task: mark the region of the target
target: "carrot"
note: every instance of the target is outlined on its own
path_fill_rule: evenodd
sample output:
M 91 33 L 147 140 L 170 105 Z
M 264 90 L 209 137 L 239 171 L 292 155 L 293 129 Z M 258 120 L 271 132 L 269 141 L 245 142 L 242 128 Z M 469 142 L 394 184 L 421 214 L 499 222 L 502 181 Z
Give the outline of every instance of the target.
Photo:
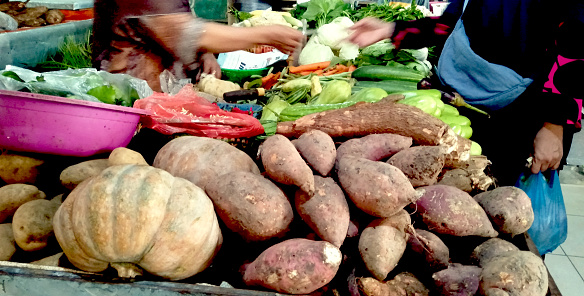
M 354 65 L 351 65 L 349 68 L 348 72 L 352 72 L 356 70 L 358 68 Z
M 290 66 L 289 68 L 289 72 L 293 74 L 296 74 L 302 72 L 308 71 L 312 72 L 318 70 L 324 69 L 328 67 L 330 65 L 330 61 L 325 61 L 327 62 L 323 62 L 308 64 L 295 67 L 296 66 Z
M 341 73 L 349 71 L 349 67 L 346 66 L 341 64 L 336 65 L 337 73 Z
M 303 76 L 309 75 L 313 73 L 314 72 L 308 71 L 304 71 L 299 73 L 297 73 Z
M 319 76 L 322 76 L 324 71 L 321 69 L 314 71 L 313 73 Z
M 279 77 L 280 79 L 281 72 L 277 72 L 279 73 L 272 73 L 262 78 L 262 84 L 263 88 L 267 89 L 271 89 L 278 81 Z
M 337 69 L 333 69 L 329 71 L 328 71 L 322 75 L 326 76 L 333 75 L 333 74 L 337 74 L 339 71 Z

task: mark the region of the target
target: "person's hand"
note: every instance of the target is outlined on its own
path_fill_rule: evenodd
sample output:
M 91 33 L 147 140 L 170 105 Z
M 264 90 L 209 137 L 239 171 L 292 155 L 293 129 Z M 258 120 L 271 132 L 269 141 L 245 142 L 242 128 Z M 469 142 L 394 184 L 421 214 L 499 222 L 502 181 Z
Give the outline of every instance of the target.
M 563 155 L 563 126 L 547 123 L 546 122 L 537 134 L 534 141 L 534 149 L 533 162 L 531 168 L 532 173 L 544 172 L 550 169 L 555 170 L 559 168 Z
M 202 70 L 200 73 L 210 74 L 214 74 L 216 78 L 220 79 L 221 77 L 221 69 L 215 57 L 212 53 L 205 53 L 201 55 L 201 66 Z M 197 77 L 197 81 L 199 78 L 201 77 Z
M 352 33 L 347 40 L 362 47 L 368 46 L 377 42 L 391 37 L 395 28 L 395 23 L 387 23 L 375 18 L 366 18 L 353 25 L 350 29 L 354 31 Z
M 270 45 L 278 49 L 283 53 L 288 54 L 292 54 L 295 50 L 301 46 L 303 41 L 304 37 L 301 32 L 295 29 L 286 26 L 280 25 L 272 25 L 259 27 L 254 28 L 258 33 L 264 36 L 262 44 Z

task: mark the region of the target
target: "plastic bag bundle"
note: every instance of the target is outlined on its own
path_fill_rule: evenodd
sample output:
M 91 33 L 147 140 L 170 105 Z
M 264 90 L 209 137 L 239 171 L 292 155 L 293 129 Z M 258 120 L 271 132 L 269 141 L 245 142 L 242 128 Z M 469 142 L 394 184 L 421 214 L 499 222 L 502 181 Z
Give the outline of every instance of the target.
M 527 176 L 522 174 L 516 183 L 516 187 L 523 189 L 531 199 L 535 217 L 534 221 L 528 233 L 534 242 L 540 253 L 542 255 L 552 252 L 566 240 L 568 231 L 567 216 L 561 188 L 557 171 L 551 171 L 549 179 L 544 174 L 540 173 Z

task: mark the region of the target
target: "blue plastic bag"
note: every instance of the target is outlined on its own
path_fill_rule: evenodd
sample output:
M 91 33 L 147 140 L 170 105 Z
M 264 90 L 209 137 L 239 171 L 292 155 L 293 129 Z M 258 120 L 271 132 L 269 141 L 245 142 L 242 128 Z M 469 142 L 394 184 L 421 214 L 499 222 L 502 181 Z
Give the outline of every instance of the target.
M 551 176 L 548 180 L 544 174 L 540 173 L 526 176 L 522 173 L 517 182 L 516 187 L 523 189 L 531 199 L 535 217 L 534 221 L 528 232 L 542 256 L 553 251 L 566 240 L 568 228 L 566 211 L 561 188 L 557 171 L 551 171 Z

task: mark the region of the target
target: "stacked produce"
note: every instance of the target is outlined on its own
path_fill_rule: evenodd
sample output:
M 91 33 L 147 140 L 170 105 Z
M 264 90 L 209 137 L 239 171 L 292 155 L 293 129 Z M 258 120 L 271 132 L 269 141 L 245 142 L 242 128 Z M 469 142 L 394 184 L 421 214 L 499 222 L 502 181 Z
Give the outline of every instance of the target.
M 35 252 L 51 249 L 57 258 L 61 249 L 65 256 L 53 262 L 91 272 L 106 272 L 114 267 L 119 277 L 161 277 L 169 280 L 219 278 L 245 289 L 265 289 L 292 294 L 333 295 L 392 295 L 401 291 L 423 295 L 437 294 L 482 295 L 505 291 L 510 295 L 545 295 L 547 288 L 547 272 L 540 257 L 512 245 L 513 237 L 525 233 L 534 220 L 530 199 L 522 190 L 514 187 L 503 187 L 485 191 L 475 187 L 467 192 L 438 181 L 450 170 L 446 163 L 463 169 L 478 168 L 464 143 L 469 140 L 457 135 L 446 123 L 414 106 L 397 103 L 404 95 L 392 95 L 376 103 L 359 102 L 349 107 L 316 113 L 279 126 L 280 133 L 269 137 L 262 143 L 256 159 L 223 141 L 203 137 L 183 136 L 170 141 L 159 150 L 151 167 L 138 152 L 123 148 L 115 149 L 107 159 L 88 160 L 66 167 L 59 178 L 66 198 L 61 204 L 62 195 L 50 201 L 37 187 L 17 182 L 35 182 L 3 171 L 2 178 L 15 183 L 0 188 L 0 202 L 4 223 L 1 228 L 6 261 L 15 252 Z M 6 153 L 2 158 L 16 159 Z M 34 163 L 28 171 L 35 174 Z
M 19 28 L 24 27 L 37 27 L 61 23 L 64 19 L 64 15 L 61 11 L 54 9 L 49 9 L 45 6 L 27 7 L 28 1 L 24 2 L 3 0 L 0 0 L 0 13 L 4 13 L 12 17 Z

